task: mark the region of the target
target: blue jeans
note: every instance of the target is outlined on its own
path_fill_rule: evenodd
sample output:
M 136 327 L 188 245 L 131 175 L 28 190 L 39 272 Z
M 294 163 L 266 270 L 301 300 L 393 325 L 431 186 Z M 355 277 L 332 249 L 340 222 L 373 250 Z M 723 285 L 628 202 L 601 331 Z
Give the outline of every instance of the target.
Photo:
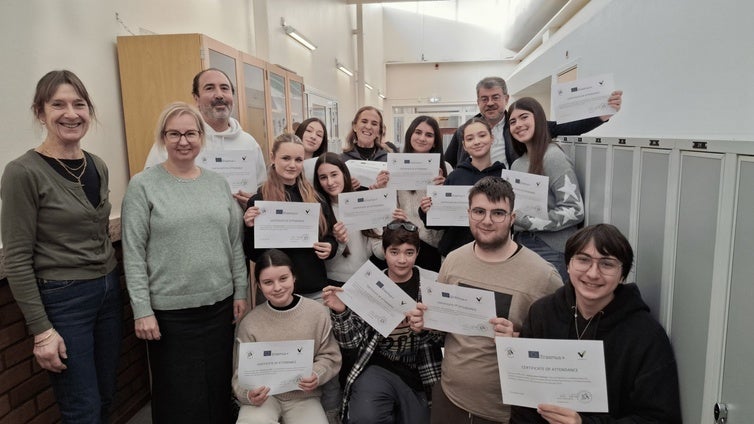
M 562 278 L 563 282 L 567 281 L 569 277 L 567 272 L 567 268 L 564 259 L 564 252 L 557 251 L 551 247 L 533 232 L 524 231 L 522 232 L 517 232 L 514 236 L 514 241 L 528 248 L 536 253 L 541 257 L 554 266 Z
M 107 423 L 111 404 L 116 390 L 117 368 L 120 350 L 122 327 L 122 309 L 120 285 L 117 269 L 104 276 L 89 280 L 39 280 L 38 287 L 48 318 L 65 343 L 68 358 L 63 361 L 68 368 L 60 373 L 48 373 L 64 423 Z

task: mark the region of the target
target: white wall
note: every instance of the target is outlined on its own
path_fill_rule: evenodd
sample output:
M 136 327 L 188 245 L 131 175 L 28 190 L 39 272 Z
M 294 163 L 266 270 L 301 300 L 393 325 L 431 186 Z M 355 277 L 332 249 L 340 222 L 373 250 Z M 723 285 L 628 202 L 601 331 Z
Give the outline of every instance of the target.
M 580 76 L 614 73 L 616 85 L 625 91 L 622 111 L 607 124 L 593 131 L 591 135 L 754 140 L 754 57 L 752 50 L 754 30 L 749 18 L 754 14 L 754 3 L 731 0 L 712 2 L 701 0 L 639 0 L 627 1 L 593 0 L 577 17 L 518 67 L 508 80 L 511 91 L 515 92 L 560 70 L 569 63 L 578 63 Z M 585 20 L 584 26 L 575 25 Z
M 461 62 L 437 63 L 438 67 L 434 68 L 436 63 L 387 64 L 387 98 L 384 103 L 385 119 L 388 129 L 388 134 L 392 134 L 393 128 L 393 117 L 392 108 L 396 106 L 403 106 L 428 104 L 428 98 L 433 96 L 440 97 L 439 105 L 445 104 L 476 103 L 476 93 L 475 88 L 478 81 L 487 76 L 499 76 L 505 78 L 511 73 L 515 66 L 512 62 L 498 61 L 489 61 L 485 62 Z
M 29 110 L 36 82 L 49 70 L 66 68 L 75 72 L 85 83 L 96 107 L 98 123 L 91 128 L 82 143 L 84 148 L 102 157 L 109 165 L 111 198 L 114 217 L 120 216 L 121 201 L 128 182 L 127 154 L 123 125 L 115 38 L 120 35 L 151 33 L 202 33 L 231 46 L 294 70 L 305 77 L 305 83 L 334 96 L 341 102 L 341 112 L 350 115 L 356 106 L 354 84 L 334 68 L 335 56 L 354 64 L 352 7 L 339 0 L 274 0 L 161 0 L 157 2 L 145 0 L 8 0 L 3 2 L 0 23 L 4 36 L 0 38 L 0 54 L 4 59 L 0 72 L 0 91 L 6 101 L 0 102 L 0 173 L 9 161 L 41 143 L 44 135 Z M 320 46 L 313 54 L 283 34 L 279 21 L 282 15 Z M 254 12 L 267 14 L 263 17 L 254 16 Z M 190 80 L 185 85 L 190 91 Z M 350 116 L 344 120 L 350 123 Z

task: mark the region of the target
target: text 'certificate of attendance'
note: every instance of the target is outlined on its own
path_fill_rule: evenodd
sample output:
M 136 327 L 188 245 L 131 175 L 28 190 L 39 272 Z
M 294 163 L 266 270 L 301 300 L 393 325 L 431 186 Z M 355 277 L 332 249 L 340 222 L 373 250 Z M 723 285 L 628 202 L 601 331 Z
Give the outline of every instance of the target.
M 433 179 L 439 175 L 440 163 L 440 153 L 388 153 L 387 158 L 387 169 L 390 173 L 388 187 L 397 190 L 414 190 L 423 189 L 428 185 L 432 184 Z
M 289 341 L 240 343 L 238 355 L 238 376 L 240 385 L 249 389 L 265 386 L 270 388 L 269 396 L 300 389 L 297 382 L 302 378 L 312 377 L 314 340 L 293 340 Z
M 469 205 L 468 194 L 472 186 L 468 185 L 449 186 L 443 185 L 432 185 L 426 187 L 428 196 L 431 197 L 432 205 L 427 214 L 427 225 L 432 226 L 456 226 L 469 227 L 468 212 Z
M 417 303 L 384 273 L 377 268 L 371 261 L 367 260 L 353 276 L 344 284 L 342 292 L 337 292 L 338 298 L 350 309 L 381 334 L 383 337 L 387 337 L 405 317 L 405 313 L 415 308 Z
M 489 320 L 496 317 L 494 293 L 490 291 L 447 284 L 421 282 L 422 303 L 427 306 L 424 316 L 424 327 L 462 335 L 494 337 L 494 329 Z
M 556 119 L 559 123 L 570 122 L 587 118 L 615 114 L 616 110 L 608 105 L 608 99 L 613 89 L 613 74 L 605 74 L 553 85 L 552 95 L 551 97 Z
M 256 201 L 254 205 L 258 207 L 261 214 L 254 219 L 254 248 L 312 248 L 314 243 L 318 241 L 318 228 L 320 212 L 320 203 L 267 201 Z
M 386 189 L 375 189 L 338 194 L 338 219 L 350 230 L 360 230 L 377 228 L 381 228 L 392 221 L 392 214 L 396 206 L 396 195 L 394 190 Z
M 495 337 L 503 401 L 505 404 L 536 408 L 539 403 L 553 404 L 572 409 L 578 412 L 608 412 L 608 405 L 604 354 L 602 341 L 588 340 L 566 340 Z

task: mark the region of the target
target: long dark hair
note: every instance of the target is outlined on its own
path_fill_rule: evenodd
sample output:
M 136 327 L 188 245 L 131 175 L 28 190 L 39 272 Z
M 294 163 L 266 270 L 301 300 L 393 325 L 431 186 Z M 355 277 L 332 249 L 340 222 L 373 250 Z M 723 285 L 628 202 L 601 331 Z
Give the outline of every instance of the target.
M 534 120 L 534 132 L 531 141 L 525 144 L 517 140 L 511 132 L 512 145 L 513 149 L 520 157 L 528 153 L 529 163 L 529 167 L 528 172 L 532 174 L 544 175 L 544 170 L 543 165 L 545 152 L 552 141 L 549 133 L 546 116 L 543 108 L 538 101 L 530 97 L 524 97 L 512 103 L 509 107 L 507 118 L 510 122 L 512 112 L 519 109 L 532 113 Z
M 327 129 L 323 121 L 316 117 L 312 117 L 305 120 L 298 126 L 295 132 L 296 136 L 303 140 L 303 137 L 309 124 L 313 122 L 317 122 L 322 126 L 323 130 L 323 135 L 321 144 L 315 152 L 313 152 L 312 157 L 318 157 L 327 151 L 328 144 L 328 140 Z
M 318 194 L 332 207 L 332 200 L 329 195 L 322 186 L 319 180 L 318 171 L 321 166 L 325 164 L 330 164 L 339 168 L 343 175 L 343 193 L 353 192 L 353 189 L 350 172 L 345 162 L 341 159 L 339 155 L 332 152 L 326 152 L 319 156 L 315 163 L 314 177 L 314 181 L 313 185 Z M 364 236 L 374 238 L 381 238 L 381 236 L 372 229 L 367 229 L 360 231 Z M 347 245 L 342 255 L 347 258 L 350 254 L 350 251 Z
M 441 131 L 438 122 L 430 116 L 422 115 L 414 119 L 409 126 L 405 134 L 404 153 L 416 153 L 411 143 L 411 138 L 417 127 L 422 123 L 427 123 L 432 129 L 434 133 L 434 143 L 429 153 L 440 153 L 440 169 L 443 177 L 447 177 L 447 171 L 445 168 L 445 162 L 443 148 L 443 143 Z

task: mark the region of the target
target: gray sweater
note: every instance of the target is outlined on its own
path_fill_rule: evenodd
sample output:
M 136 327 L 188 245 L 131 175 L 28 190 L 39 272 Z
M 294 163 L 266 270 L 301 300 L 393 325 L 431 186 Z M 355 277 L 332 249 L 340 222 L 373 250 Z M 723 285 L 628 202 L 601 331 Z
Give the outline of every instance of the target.
M 516 231 L 528 231 L 537 232 L 537 236 L 555 250 L 564 253 L 565 243 L 570 236 L 577 231 L 577 225 L 584 220 L 584 206 L 578 181 L 571 160 L 556 143 L 550 143 L 545 153 L 543 163 L 544 175 L 549 177 L 548 204 L 548 216 L 547 220 L 521 214 L 517 214 L 515 225 Z M 528 172 L 529 166 L 529 154 L 525 154 L 515 161 L 511 167 L 513 171 Z
M 104 162 L 97 156 L 87 153 L 93 160 L 100 179 L 100 202 L 95 209 L 89 201 L 81 186 L 64 178 L 33 150 L 29 151 L 7 164 L 0 183 L 2 240 L 8 281 L 17 303 L 24 314 L 28 328 L 34 334 L 38 334 L 52 327 L 47 317 L 37 286 L 37 279 L 58 280 L 84 280 L 102 277 L 114 269 L 117 264 L 108 231 L 111 206 L 109 202 L 108 171 Z
M 135 319 L 153 315 L 153 310 L 172 310 L 211 305 L 232 295 L 236 299 L 246 299 L 248 283 L 246 267 L 242 244 L 242 225 L 241 212 L 231 195 L 228 183 L 219 174 L 203 169 L 199 177 L 192 180 L 179 179 L 168 173 L 161 164 L 147 169 L 133 177 L 127 189 L 122 205 L 122 224 L 124 259 L 127 284 Z

